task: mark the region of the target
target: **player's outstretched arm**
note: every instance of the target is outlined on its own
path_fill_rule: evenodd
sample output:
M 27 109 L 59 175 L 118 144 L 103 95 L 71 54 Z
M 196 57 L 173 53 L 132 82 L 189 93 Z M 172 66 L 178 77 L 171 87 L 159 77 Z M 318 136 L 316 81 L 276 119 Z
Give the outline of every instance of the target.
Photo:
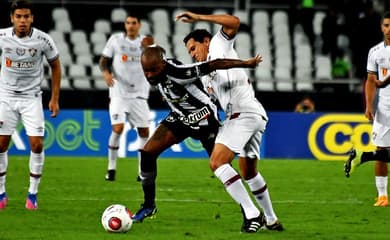
M 262 56 L 258 54 L 256 56 L 246 60 L 236 59 L 215 59 L 211 61 L 207 62 L 205 62 L 206 68 L 209 72 L 216 71 L 214 70 L 219 70 L 233 68 L 254 68 L 259 65 L 262 60 Z

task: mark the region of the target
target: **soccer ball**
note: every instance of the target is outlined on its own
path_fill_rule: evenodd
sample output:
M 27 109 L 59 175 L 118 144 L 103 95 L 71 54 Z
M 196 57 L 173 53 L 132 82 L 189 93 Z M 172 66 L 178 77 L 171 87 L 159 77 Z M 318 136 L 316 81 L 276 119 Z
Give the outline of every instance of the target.
M 130 230 L 131 227 L 133 222 L 131 217 L 131 213 L 127 207 L 121 204 L 114 204 L 109 206 L 104 210 L 104 211 L 101 218 L 101 222 L 103 227 L 107 232 L 124 233 Z

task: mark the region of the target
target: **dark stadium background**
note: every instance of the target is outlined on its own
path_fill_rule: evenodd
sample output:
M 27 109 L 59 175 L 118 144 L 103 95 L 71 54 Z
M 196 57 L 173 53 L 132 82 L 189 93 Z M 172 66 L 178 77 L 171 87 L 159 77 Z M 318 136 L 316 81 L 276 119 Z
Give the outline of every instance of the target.
M 147 18 L 150 11 L 155 8 L 165 8 L 171 11 L 177 8 L 183 8 L 197 12 L 211 13 L 212 9 L 223 8 L 229 11 L 236 9 L 247 9 L 250 13 L 257 9 L 265 9 L 270 12 L 280 9 L 287 11 L 292 22 L 299 6 L 299 1 L 283 0 L 270 0 L 266 1 L 254 0 L 218 1 L 200 0 L 194 1 L 178 0 L 152 1 L 148 0 L 138 1 L 109 1 L 105 0 L 83 1 L 72 0 L 62 1 L 38 0 L 32 1 L 35 5 L 35 26 L 47 32 L 53 28 L 52 11 L 55 7 L 65 7 L 68 11 L 73 25 L 73 29 L 83 29 L 88 33 L 92 31 L 94 21 L 99 18 L 110 18 L 111 9 L 121 7 L 141 14 L 141 17 Z M 305 95 L 311 96 L 315 102 L 317 111 L 322 112 L 364 112 L 364 97 L 362 91 L 362 85 L 365 79 L 352 76 L 350 83 L 342 84 L 332 84 L 332 82 L 318 82 L 314 85 L 314 89 L 308 92 L 288 91 L 256 91 L 256 96 L 263 104 L 268 111 L 293 111 L 296 103 Z M 92 89 L 91 90 L 69 89 L 71 90 L 62 90 L 60 104 L 63 109 L 107 109 L 108 103 L 108 91 Z M 10 26 L 9 15 L 9 0 L 0 0 L 0 27 L 6 27 Z M 151 108 L 156 109 L 162 109 L 166 107 L 157 91 L 151 91 L 151 95 L 149 100 Z M 315 0 L 314 10 L 319 11 L 326 11 L 333 1 L 321 0 Z M 374 1 L 375 5 L 382 8 L 377 11 L 382 14 L 384 10 L 389 8 L 390 5 L 388 0 Z M 355 0 L 339 0 L 340 4 L 349 4 L 353 7 L 357 7 L 361 1 Z M 45 89 L 44 94 L 44 101 L 47 102 L 50 96 L 49 91 Z M 379 22 L 378 25 L 371 27 L 379 29 Z

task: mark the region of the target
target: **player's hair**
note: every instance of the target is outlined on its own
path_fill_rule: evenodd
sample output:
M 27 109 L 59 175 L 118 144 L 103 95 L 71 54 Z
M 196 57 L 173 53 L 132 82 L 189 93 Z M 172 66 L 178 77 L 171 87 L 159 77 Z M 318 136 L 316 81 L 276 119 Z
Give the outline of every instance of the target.
M 388 11 L 384 13 L 382 19 L 382 23 L 384 19 L 389 19 L 390 17 L 390 11 Z
M 191 39 L 193 39 L 198 42 L 203 43 L 205 38 L 207 38 L 211 39 L 212 37 L 211 33 L 209 32 L 205 29 L 196 29 L 188 34 L 183 40 L 183 41 L 185 44 Z
M 135 18 L 136 18 L 139 23 L 140 23 L 141 19 L 140 15 L 136 13 L 132 12 L 128 12 L 126 18 L 127 20 L 128 17 Z
M 13 15 L 15 10 L 18 9 L 29 9 L 31 12 L 32 14 L 33 10 L 33 5 L 30 1 L 26 0 L 13 0 L 10 7 L 10 11 L 11 15 Z

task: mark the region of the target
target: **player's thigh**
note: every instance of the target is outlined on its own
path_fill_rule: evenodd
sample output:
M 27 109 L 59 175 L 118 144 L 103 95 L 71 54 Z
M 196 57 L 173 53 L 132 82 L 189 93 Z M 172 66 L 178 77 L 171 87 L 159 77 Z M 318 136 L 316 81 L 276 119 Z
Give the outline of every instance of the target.
M 127 119 L 131 126 L 139 128 L 147 128 L 149 127 L 150 117 L 150 110 L 146 99 L 141 99 L 135 98 L 137 99 L 132 99 L 129 106 L 127 115 Z
M 110 99 L 109 110 L 111 125 L 124 124 L 126 120 L 126 115 L 127 107 L 126 109 L 127 104 L 125 100 L 121 98 L 114 97 Z
M 377 110 L 375 114 L 375 118 L 373 123 L 372 132 L 372 140 L 374 145 L 376 146 L 383 147 L 385 148 L 390 147 L 390 128 L 389 124 L 390 118 L 390 113 L 387 109 L 383 104 L 379 104 Z
M 143 151 L 148 152 L 152 154 L 158 155 L 173 145 L 177 143 L 177 140 L 173 132 L 163 124 L 159 124 L 157 128 L 155 130 L 152 135 L 147 141 L 143 148 Z
M 41 97 L 36 97 L 38 98 L 30 99 L 22 103 L 20 109 L 20 113 L 21 119 L 26 131 L 27 136 L 37 136 L 42 137 L 44 136 L 45 124 L 42 102 L 42 101 Z
M 236 153 L 240 153 L 244 148 L 253 135 L 259 131 L 264 131 L 266 122 L 259 115 L 253 114 L 242 114 L 237 118 L 230 120 L 229 119 L 225 120 L 223 126 L 219 130 L 216 140 L 216 143 L 220 143 L 225 145 L 227 147 L 232 151 Z
M 16 101 L 14 100 L 10 101 L 12 100 L 1 99 L 0 102 L 0 135 L 11 136 L 15 130 L 17 126 L 17 124 L 20 118 L 19 117 L 19 113 L 16 108 Z

